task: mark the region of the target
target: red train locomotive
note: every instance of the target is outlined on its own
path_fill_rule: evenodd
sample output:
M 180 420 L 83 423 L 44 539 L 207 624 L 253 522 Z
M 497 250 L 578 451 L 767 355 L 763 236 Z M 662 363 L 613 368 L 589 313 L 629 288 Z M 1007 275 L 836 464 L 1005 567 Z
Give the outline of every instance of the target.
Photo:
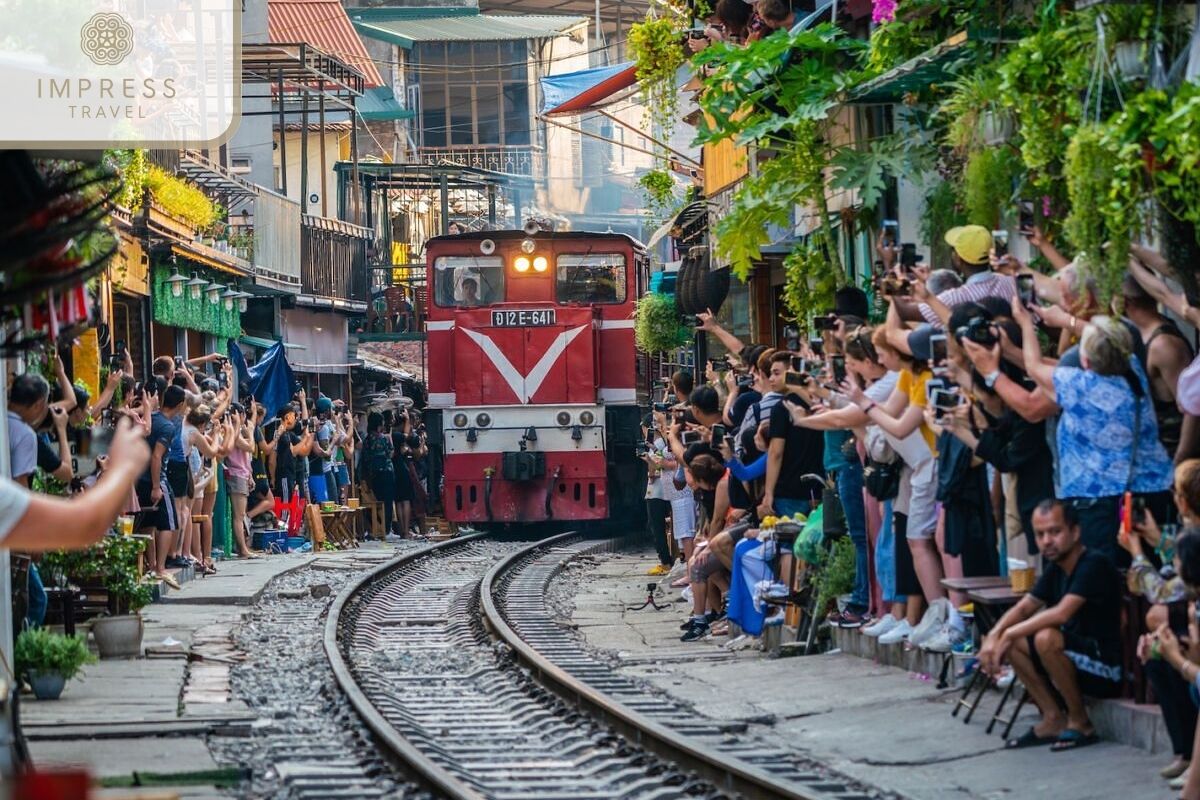
M 441 463 L 445 517 L 456 522 L 499 523 L 618 519 L 641 508 L 643 470 L 634 450 L 639 434 L 638 356 L 634 347 L 633 307 L 647 269 L 644 248 L 634 239 L 618 234 L 526 231 L 485 232 L 434 238 L 427 243 L 429 406 L 427 424 L 434 463 Z

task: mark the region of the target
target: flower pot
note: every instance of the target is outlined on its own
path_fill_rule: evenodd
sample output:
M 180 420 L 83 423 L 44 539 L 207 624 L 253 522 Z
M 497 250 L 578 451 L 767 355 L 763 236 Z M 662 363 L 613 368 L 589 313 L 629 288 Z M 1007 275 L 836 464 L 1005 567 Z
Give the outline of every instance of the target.
M 1011 137 L 1013 130 L 1013 121 L 1010 115 L 989 110 L 981 114 L 979 131 L 981 137 L 986 145 L 991 146 L 1002 144 Z
M 66 679 L 62 674 L 56 671 L 41 671 L 30 669 L 27 674 L 35 696 L 40 700 L 58 700 L 65 687 Z
M 1145 78 L 1147 74 L 1147 66 L 1143 54 L 1145 43 L 1136 40 L 1118 42 L 1114 49 L 1114 63 L 1118 74 L 1125 80 L 1132 80 Z
M 139 614 L 96 618 L 92 623 L 92 631 L 101 658 L 128 658 L 140 656 L 143 633 L 143 620 Z

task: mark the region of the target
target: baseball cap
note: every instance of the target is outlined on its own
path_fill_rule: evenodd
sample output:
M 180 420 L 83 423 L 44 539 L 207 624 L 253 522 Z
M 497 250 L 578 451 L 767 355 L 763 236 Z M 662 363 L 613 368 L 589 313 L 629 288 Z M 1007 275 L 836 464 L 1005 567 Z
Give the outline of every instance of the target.
M 332 401 L 327 397 L 321 397 L 316 401 L 315 406 L 317 413 L 327 413 L 331 411 L 332 407 Z
M 971 264 L 981 264 L 986 263 L 993 245 L 993 239 L 990 231 L 982 226 L 976 225 L 967 225 L 952 228 L 946 232 L 944 238 L 946 242 L 958 255 L 964 261 Z
M 930 339 L 936 329 L 928 324 L 922 324 L 907 335 L 907 342 L 912 356 L 916 359 L 922 361 L 930 361 L 932 357 L 932 351 Z

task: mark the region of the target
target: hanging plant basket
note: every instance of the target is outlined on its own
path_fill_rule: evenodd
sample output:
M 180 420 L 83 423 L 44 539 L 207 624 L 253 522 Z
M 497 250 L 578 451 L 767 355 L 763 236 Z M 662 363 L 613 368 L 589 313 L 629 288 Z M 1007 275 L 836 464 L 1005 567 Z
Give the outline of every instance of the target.
M 1137 80 L 1146 78 L 1148 73 L 1146 61 L 1144 56 L 1146 47 L 1145 42 L 1137 40 L 1127 40 L 1116 43 L 1114 50 L 1114 64 L 1116 71 L 1121 78 L 1127 81 Z
M 1011 114 L 990 109 L 980 114 L 979 127 L 980 137 L 987 146 L 996 146 L 1007 142 L 1013 134 L 1014 126 Z
M 647 353 L 656 353 L 670 351 L 686 345 L 691 339 L 693 332 L 681 323 L 674 296 L 665 294 L 649 293 L 638 299 L 635 311 L 635 341 L 639 349 Z

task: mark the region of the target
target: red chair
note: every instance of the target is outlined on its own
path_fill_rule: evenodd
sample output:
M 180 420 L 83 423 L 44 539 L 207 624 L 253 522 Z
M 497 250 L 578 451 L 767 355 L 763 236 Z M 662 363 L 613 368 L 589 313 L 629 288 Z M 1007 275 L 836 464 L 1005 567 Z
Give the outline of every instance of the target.
M 288 512 L 287 532 L 289 536 L 297 536 L 303 522 L 303 511 L 307 504 L 296 489 L 293 493 L 290 502 L 285 503 L 279 498 L 275 497 L 274 515 L 282 521 L 284 510 Z

